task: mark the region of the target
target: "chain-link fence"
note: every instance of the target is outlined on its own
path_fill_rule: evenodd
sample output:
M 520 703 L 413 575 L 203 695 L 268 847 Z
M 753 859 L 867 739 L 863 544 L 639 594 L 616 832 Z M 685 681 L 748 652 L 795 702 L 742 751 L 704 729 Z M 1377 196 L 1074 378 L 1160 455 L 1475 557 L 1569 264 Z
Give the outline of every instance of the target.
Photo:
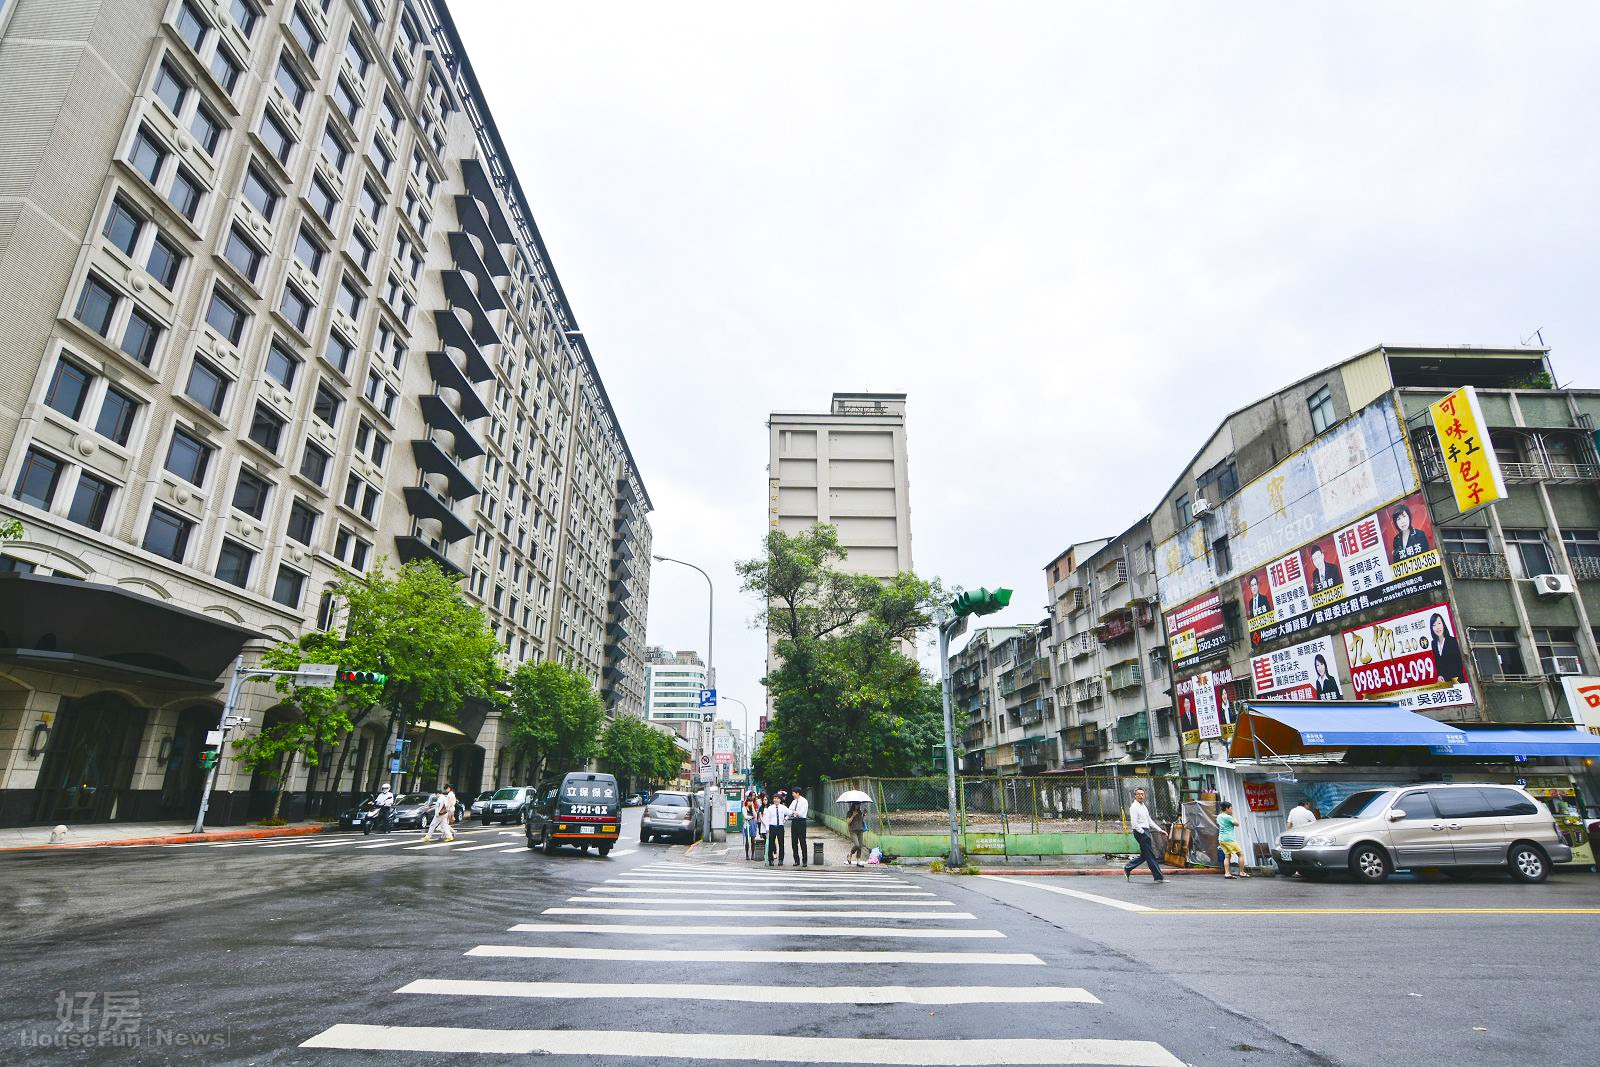
M 1137 788 L 1146 789 L 1146 802 L 1156 823 L 1164 825 L 1178 818 L 1180 810 L 1180 779 L 1162 776 L 1132 776 L 1053 775 L 1029 777 L 964 777 L 957 779 L 957 814 L 963 834 L 1040 834 L 1086 832 L 1119 832 L 1125 829 L 1125 814 Z M 947 781 L 943 778 L 858 778 L 824 782 L 818 797 L 824 817 L 841 820 L 847 807 L 836 800 L 845 791 L 858 790 L 869 796 L 867 829 L 873 833 L 910 836 L 948 834 Z

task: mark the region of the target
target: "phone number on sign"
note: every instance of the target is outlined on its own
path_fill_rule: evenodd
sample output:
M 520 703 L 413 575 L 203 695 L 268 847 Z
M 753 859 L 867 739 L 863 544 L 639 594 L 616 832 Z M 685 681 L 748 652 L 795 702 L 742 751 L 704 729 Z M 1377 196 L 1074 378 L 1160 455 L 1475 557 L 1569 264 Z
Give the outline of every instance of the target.
M 1429 684 L 1436 680 L 1437 674 L 1436 662 L 1430 654 L 1413 659 L 1393 662 L 1379 666 L 1362 668 L 1352 671 L 1352 683 L 1357 692 L 1362 694 L 1387 691 Z

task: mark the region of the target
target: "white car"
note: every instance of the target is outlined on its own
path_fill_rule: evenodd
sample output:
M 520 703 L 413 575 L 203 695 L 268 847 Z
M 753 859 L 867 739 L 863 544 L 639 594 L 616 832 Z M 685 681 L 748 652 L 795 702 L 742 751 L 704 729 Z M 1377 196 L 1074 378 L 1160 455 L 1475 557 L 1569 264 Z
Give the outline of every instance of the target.
M 493 790 L 481 792 L 470 805 L 470 815 L 473 817 L 481 817 L 487 806 L 489 800 L 494 794 Z

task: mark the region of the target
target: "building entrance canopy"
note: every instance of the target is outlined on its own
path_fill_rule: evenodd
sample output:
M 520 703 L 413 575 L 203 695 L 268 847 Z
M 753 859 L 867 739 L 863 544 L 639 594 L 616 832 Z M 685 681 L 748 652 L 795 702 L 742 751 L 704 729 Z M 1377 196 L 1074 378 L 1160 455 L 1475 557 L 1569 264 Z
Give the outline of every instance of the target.
M 1323 754 L 1329 750 L 1360 747 L 1465 745 L 1467 735 L 1461 730 L 1392 704 L 1316 702 L 1248 702 L 1243 705 L 1229 749 L 1230 759 L 1241 759 L 1277 756 Z

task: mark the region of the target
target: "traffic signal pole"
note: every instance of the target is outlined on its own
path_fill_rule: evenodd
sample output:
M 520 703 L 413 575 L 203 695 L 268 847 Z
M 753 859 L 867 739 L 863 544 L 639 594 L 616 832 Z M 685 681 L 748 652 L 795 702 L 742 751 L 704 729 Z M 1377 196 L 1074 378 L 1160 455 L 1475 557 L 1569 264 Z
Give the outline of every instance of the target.
M 952 690 L 949 662 L 949 643 L 950 633 L 964 615 L 939 624 L 940 657 L 942 690 L 945 759 L 947 786 L 947 803 L 950 837 L 950 854 L 949 865 L 953 868 L 960 868 L 963 863 L 957 809 L 958 798 L 955 768 Z

